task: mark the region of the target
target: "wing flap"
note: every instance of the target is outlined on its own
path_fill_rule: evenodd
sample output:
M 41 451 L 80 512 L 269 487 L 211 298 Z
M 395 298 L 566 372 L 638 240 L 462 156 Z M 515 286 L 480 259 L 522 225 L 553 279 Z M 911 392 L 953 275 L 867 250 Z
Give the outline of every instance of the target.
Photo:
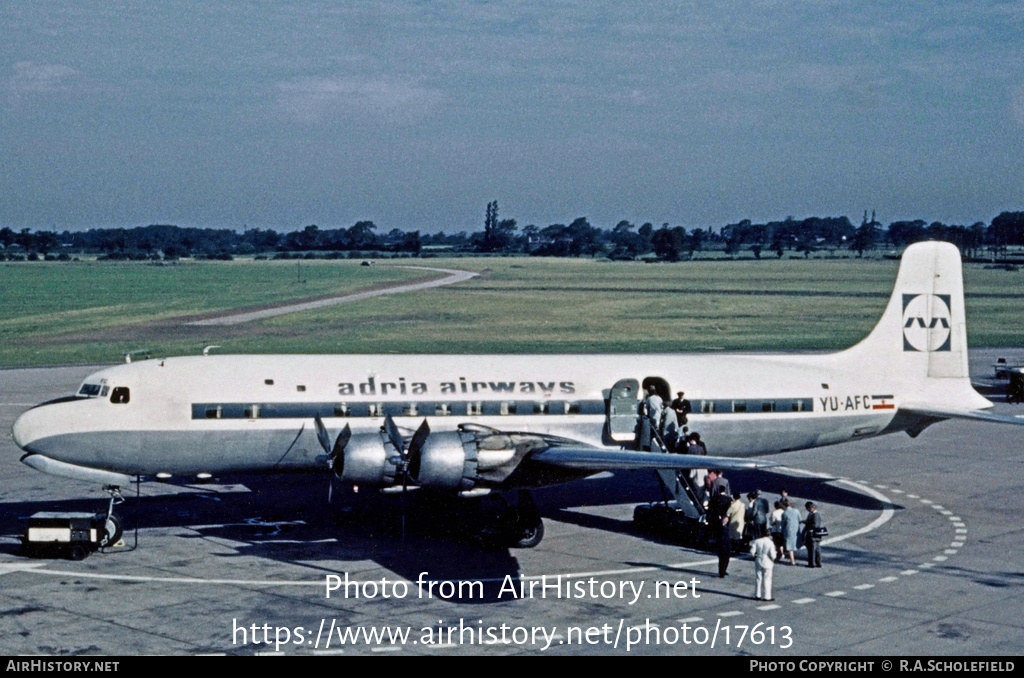
M 711 469 L 744 470 L 779 466 L 779 463 L 755 458 L 740 458 L 673 454 L 612 450 L 593 448 L 553 447 L 530 454 L 529 460 L 563 468 L 600 470 L 629 469 L 683 469 L 700 468 Z

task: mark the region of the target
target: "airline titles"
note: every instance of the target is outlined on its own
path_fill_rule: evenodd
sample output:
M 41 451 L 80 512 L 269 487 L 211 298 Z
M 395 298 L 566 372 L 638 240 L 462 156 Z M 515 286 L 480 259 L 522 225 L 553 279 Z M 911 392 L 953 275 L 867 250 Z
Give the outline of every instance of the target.
M 460 377 L 455 381 L 444 381 L 432 384 L 416 381 L 408 381 L 404 376 L 386 381 L 372 376 L 357 384 L 344 382 L 338 384 L 338 393 L 345 396 L 358 395 L 366 396 L 417 395 L 436 393 L 443 395 L 476 394 L 516 394 L 550 396 L 555 394 L 568 395 L 577 393 L 575 383 L 571 381 L 471 381 L 464 377 Z

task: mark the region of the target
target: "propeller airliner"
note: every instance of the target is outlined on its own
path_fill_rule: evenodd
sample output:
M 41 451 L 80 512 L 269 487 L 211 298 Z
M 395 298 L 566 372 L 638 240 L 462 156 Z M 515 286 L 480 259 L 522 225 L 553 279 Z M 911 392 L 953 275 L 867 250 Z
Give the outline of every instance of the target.
M 928 241 L 906 249 L 892 295 L 879 322 L 865 339 L 845 351 L 826 354 L 443 355 L 209 355 L 143 360 L 106 368 L 87 377 L 75 394 L 36 406 L 19 416 L 13 427 L 13 439 L 24 452 L 21 461 L 40 471 L 123 488 L 138 477 L 193 477 L 199 474 L 320 472 L 332 474 L 343 483 L 395 492 L 422 488 L 468 497 L 527 490 L 617 469 L 753 468 L 775 464 L 765 456 L 899 432 L 915 435 L 943 419 L 962 418 L 1020 424 L 1021 419 L 988 413 L 993 404 L 974 390 L 969 380 L 961 260 L 955 245 Z M 651 386 L 667 402 L 673 390 L 684 390 L 693 407 L 688 426 L 713 443 L 714 457 L 644 451 L 640 439 L 643 395 Z M 522 511 L 510 544 L 535 546 L 544 530 L 538 511 Z

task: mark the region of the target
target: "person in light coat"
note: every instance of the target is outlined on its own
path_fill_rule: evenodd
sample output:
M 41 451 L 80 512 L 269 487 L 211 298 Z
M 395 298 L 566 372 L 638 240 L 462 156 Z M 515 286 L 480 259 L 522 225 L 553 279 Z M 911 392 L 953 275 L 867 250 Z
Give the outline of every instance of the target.
M 751 544 L 750 553 L 754 557 L 755 577 L 755 599 L 760 600 L 774 600 L 772 593 L 772 584 L 774 564 L 778 554 L 775 544 L 767 531 L 759 528 L 758 536 Z
M 783 508 L 782 527 L 785 554 L 789 559 L 790 565 L 796 565 L 795 552 L 798 547 L 798 533 L 802 520 L 799 510 L 793 507 L 790 500 L 787 498 L 782 501 Z
M 678 422 L 676 414 L 674 410 L 669 408 L 663 410 L 661 430 L 661 434 L 667 448 L 664 452 L 675 452 L 678 444 Z
M 660 431 L 663 402 L 653 386 L 648 388 L 648 395 L 644 401 L 640 409 L 641 449 L 651 451 L 654 437 L 652 431 L 656 429 Z
M 650 386 L 648 389 L 648 395 L 645 401 L 645 413 L 651 420 L 653 426 L 660 428 L 661 424 L 662 412 L 664 408 L 664 403 L 654 387 Z
M 730 535 L 730 539 L 740 543 L 743 539 L 744 527 L 745 522 L 746 506 L 740 493 L 737 492 L 733 494 L 733 500 L 728 509 L 726 515 L 728 519 Z

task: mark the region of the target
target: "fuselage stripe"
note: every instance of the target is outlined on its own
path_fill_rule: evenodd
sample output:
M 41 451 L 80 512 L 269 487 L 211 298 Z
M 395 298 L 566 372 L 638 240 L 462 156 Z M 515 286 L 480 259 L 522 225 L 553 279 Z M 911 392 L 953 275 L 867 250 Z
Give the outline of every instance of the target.
M 369 401 L 351 402 L 234 403 L 192 403 L 191 408 L 192 419 L 284 419 L 392 417 L 459 416 L 607 415 L 607 403 L 603 400 L 552 400 L 538 401 L 516 400 L 477 400 L 473 401 L 416 401 L 394 402 Z M 690 415 L 727 414 L 812 413 L 814 408 L 813 398 L 785 398 L 781 399 L 745 400 L 739 399 L 693 401 L 697 408 Z

